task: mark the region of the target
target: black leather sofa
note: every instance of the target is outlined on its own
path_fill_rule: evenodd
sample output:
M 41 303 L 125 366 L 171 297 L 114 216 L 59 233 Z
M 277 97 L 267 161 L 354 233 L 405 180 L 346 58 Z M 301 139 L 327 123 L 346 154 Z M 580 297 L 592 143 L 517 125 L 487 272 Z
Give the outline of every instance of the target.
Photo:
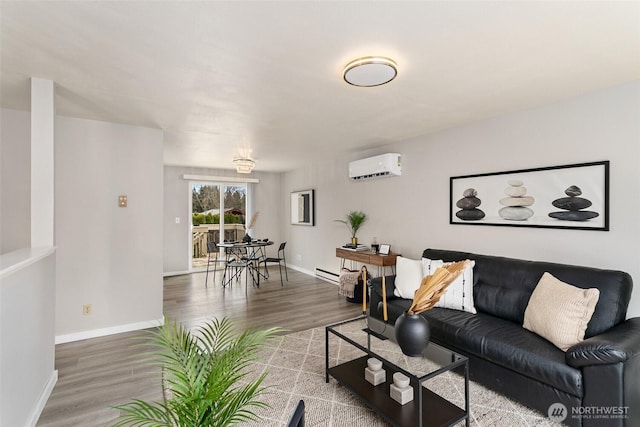
M 474 260 L 474 298 L 477 314 L 442 308 L 434 308 L 422 314 L 429 320 L 432 341 L 469 357 L 471 379 L 541 412 L 546 416 L 549 406 L 555 403 L 564 403 L 568 411 L 564 424 L 575 426 L 640 426 L 640 318 L 625 319 L 633 285 L 630 275 L 623 272 L 568 265 L 523 260 L 446 250 L 426 249 L 422 257 L 447 261 Z M 584 341 L 575 345 L 564 352 L 543 338 L 523 328 L 524 313 L 533 290 L 544 272 L 548 272 L 560 280 L 575 286 L 596 287 L 600 290 L 600 297 L 586 331 Z M 389 323 L 393 325 L 398 316 L 409 308 L 411 301 L 394 296 L 394 276 L 385 276 Z M 371 288 L 371 317 L 382 320 L 381 278 L 375 278 L 368 283 Z

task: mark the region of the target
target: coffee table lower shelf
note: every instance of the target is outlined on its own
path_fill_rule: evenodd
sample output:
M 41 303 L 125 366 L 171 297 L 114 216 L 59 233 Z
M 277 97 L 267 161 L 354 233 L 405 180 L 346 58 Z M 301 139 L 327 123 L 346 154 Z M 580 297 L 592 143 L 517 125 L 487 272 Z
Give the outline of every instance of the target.
M 333 377 L 341 384 L 359 397 L 370 407 L 389 422 L 395 426 L 411 427 L 420 426 L 417 416 L 416 400 L 402 405 L 390 398 L 390 386 L 393 382 L 393 372 L 387 364 L 383 367 L 387 371 L 386 382 L 375 387 L 364 379 L 364 372 L 369 356 L 365 356 L 360 358 L 329 368 L 329 375 Z M 467 415 L 464 410 L 424 387 L 422 387 L 422 426 L 451 426 L 465 419 Z M 416 399 L 418 393 L 413 392 Z

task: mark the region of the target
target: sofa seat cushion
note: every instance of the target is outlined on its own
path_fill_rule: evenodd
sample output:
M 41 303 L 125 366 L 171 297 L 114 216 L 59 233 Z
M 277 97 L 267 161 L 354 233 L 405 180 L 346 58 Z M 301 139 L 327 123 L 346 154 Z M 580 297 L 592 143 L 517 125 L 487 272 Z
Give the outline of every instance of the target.
M 397 299 L 388 301 L 387 308 L 389 323 L 393 326 L 398 317 L 409 309 L 412 303 L 412 300 L 404 299 Z M 380 301 L 378 309 L 378 316 L 376 317 L 382 318 L 382 303 Z
M 583 388 L 581 371 L 568 365 L 565 361 L 565 353 L 546 340 L 512 322 L 481 313 L 475 315 L 465 312 L 440 308 L 435 308 L 423 313 L 430 323 L 431 337 L 454 349 L 486 359 L 496 364 L 579 397 L 583 397 Z

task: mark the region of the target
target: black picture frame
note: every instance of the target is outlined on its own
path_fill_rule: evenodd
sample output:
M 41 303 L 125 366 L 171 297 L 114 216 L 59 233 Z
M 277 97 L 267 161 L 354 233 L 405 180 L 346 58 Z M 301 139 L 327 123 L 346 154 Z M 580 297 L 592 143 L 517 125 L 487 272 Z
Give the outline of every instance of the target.
M 594 162 L 450 177 L 450 224 L 505 226 L 609 231 L 609 161 Z

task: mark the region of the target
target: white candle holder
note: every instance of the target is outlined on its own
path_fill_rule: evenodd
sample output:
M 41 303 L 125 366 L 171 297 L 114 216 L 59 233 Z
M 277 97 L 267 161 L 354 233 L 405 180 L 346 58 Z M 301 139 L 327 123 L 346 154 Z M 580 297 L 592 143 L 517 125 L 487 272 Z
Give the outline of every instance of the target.
M 397 402 L 403 405 L 412 401 L 414 397 L 414 391 L 410 384 L 409 378 L 400 372 L 393 373 L 393 381 L 394 383 L 390 385 L 390 397 Z
M 384 383 L 386 380 L 386 373 L 384 369 L 382 369 L 382 363 L 380 360 L 373 358 L 369 358 L 367 361 L 367 366 L 365 369 L 365 379 L 374 386 Z

